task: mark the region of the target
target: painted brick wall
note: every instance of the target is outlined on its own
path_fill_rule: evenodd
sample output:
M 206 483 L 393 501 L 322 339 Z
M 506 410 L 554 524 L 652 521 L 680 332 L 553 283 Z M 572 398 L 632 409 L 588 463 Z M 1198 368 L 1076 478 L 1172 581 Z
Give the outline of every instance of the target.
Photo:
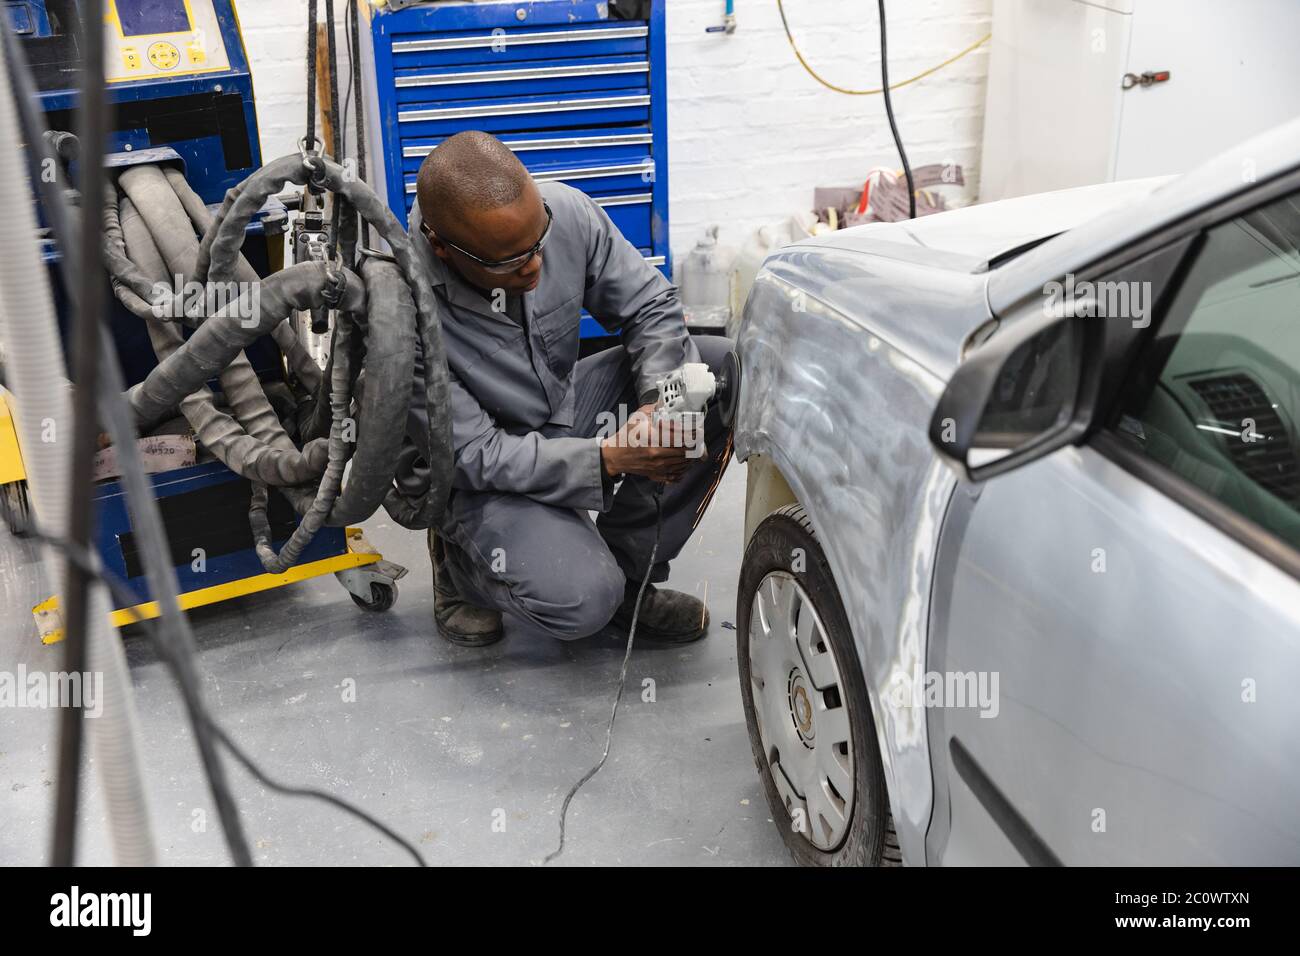
M 720 223 L 723 241 L 739 243 L 757 226 L 811 206 L 814 185 L 846 185 L 860 181 L 873 165 L 898 165 L 880 96 L 845 96 L 824 89 L 803 71 L 790 50 L 773 0 L 737 0 L 738 30 L 734 35 L 706 34 L 705 27 L 722 21 L 723 0 L 669 0 L 668 35 L 671 218 L 673 251 L 679 255 L 688 250 L 708 223 Z M 987 63 L 986 45 L 939 73 L 894 93 L 896 116 L 913 164 L 956 161 L 967 169 L 966 198 L 976 197 Z M 236 0 L 253 69 L 264 154 L 269 158 L 291 151 L 304 130 L 306 0 Z M 853 89 L 879 86 L 878 23 L 874 4 L 860 0 L 786 0 L 786 11 L 804 56 L 831 82 Z M 933 65 L 973 42 L 990 29 L 992 0 L 895 0 L 889 4 L 890 69 L 895 82 Z

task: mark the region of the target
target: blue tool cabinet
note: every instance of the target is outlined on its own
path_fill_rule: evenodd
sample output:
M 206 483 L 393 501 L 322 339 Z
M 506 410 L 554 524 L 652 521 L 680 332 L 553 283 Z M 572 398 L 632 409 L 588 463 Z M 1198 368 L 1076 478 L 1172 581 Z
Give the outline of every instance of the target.
M 513 150 L 538 181 L 561 181 L 589 193 L 650 262 L 671 276 L 668 234 L 667 139 L 664 38 L 665 0 L 648 3 L 648 19 L 620 19 L 609 3 L 592 0 L 526 0 L 522 2 L 423 2 L 408 5 L 394 0 L 371 13 L 363 57 L 372 81 L 371 148 L 384 161 L 375 181 L 403 223 L 415 199 L 415 178 L 421 162 L 445 137 L 474 128 L 495 134 Z M 583 335 L 604 335 L 604 329 L 584 314 Z

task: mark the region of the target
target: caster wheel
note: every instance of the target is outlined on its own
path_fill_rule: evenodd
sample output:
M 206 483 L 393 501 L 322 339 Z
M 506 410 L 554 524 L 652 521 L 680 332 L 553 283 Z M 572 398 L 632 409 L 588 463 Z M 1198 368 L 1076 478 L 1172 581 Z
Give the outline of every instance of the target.
M 18 537 L 25 536 L 30 520 L 30 505 L 26 482 L 18 481 L 0 487 L 0 512 L 11 533 Z
M 376 613 L 387 611 L 394 606 L 397 596 L 397 589 L 395 585 L 388 585 L 376 583 L 371 583 L 371 600 L 367 601 L 354 594 L 350 595 L 355 603 L 362 609 Z

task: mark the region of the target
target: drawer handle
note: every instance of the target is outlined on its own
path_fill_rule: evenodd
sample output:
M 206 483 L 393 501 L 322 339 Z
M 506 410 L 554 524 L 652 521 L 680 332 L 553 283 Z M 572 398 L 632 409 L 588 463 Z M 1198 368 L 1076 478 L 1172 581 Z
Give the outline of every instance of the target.
M 652 202 L 652 193 L 631 194 L 599 197 L 591 197 L 597 204 L 603 207 L 609 206 L 630 205 L 648 203 Z
M 651 161 L 646 163 L 624 164 L 532 172 L 532 177 L 539 182 L 579 180 L 631 174 L 641 174 L 654 171 L 654 165 Z M 416 189 L 415 183 L 407 183 L 406 193 L 414 193 Z
M 506 48 L 513 46 L 552 43 L 569 43 L 593 40 L 639 38 L 648 36 L 649 28 L 644 26 L 603 29 L 570 30 L 557 32 L 514 34 L 503 33 L 466 37 L 447 37 L 393 42 L 392 49 L 393 54 L 459 49 L 488 48 Z
M 438 119 L 473 118 L 502 115 L 521 115 L 621 107 L 648 106 L 651 101 L 650 95 L 640 95 L 594 99 L 545 101 L 533 103 L 520 103 L 516 102 L 465 107 L 413 110 L 399 112 L 399 123 L 424 121 Z
M 413 88 L 485 82 L 503 82 L 517 80 L 648 73 L 650 65 L 645 61 L 636 63 L 581 65 L 484 71 L 399 77 L 396 81 L 397 88 Z
M 540 171 L 532 173 L 533 178 L 539 182 L 599 178 L 618 175 L 639 174 L 654 170 L 653 160 L 641 163 L 612 165 Z
M 608 147 L 612 146 L 650 144 L 653 142 L 653 135 L 647 133 L 586 137 L 503 141 L 506 146 L 515 152 L 552 149 L 570 149 Z M 403 156 L 407 158 L 422 158 L 428 155 L 437 147 L 433 145 L 412 145 L 403 147 Z
M 654 255 L 650 256 L 644 256 L 646 263 L 652 266 L 660 266 L 666 264 L 666 256 L 662 255 Z

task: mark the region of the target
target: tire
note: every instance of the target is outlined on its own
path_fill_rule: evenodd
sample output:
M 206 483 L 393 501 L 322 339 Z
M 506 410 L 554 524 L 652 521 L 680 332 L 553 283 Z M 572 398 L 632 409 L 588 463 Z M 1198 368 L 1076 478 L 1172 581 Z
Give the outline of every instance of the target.
M 354 594 L 349 594 L 356 605 L 365 610 L 377 613 L 387 611 L 394 606 L 397 596 L 397 589 L 395 585 L 388 585 L 377 583 L 371 583 L 371 590 L 372 599 L 368 602 Z
M 737 654 L 744 711 L 752 750 L 771 812 L 796 863 L 809 866 L 901 866 L 866 687 L 846 615 L 828 563 L 802 507 L 793 504 L 774 511 L 757 528 L 746 549 L 740 574 L 737 614 Z M 832 760 L 838 787 L 822 769 Z M 807 648 L 790 634 L 808 633 Z M 782 712 L 782 675 L 788 666 L 791 672 L 784 678 L 785 708 Z M 841 793 L 851 781 L 852 797 Z M 764 595 L 755 606 L 761 585 Z M 794 610 L 783 617 L 786 604 Z

